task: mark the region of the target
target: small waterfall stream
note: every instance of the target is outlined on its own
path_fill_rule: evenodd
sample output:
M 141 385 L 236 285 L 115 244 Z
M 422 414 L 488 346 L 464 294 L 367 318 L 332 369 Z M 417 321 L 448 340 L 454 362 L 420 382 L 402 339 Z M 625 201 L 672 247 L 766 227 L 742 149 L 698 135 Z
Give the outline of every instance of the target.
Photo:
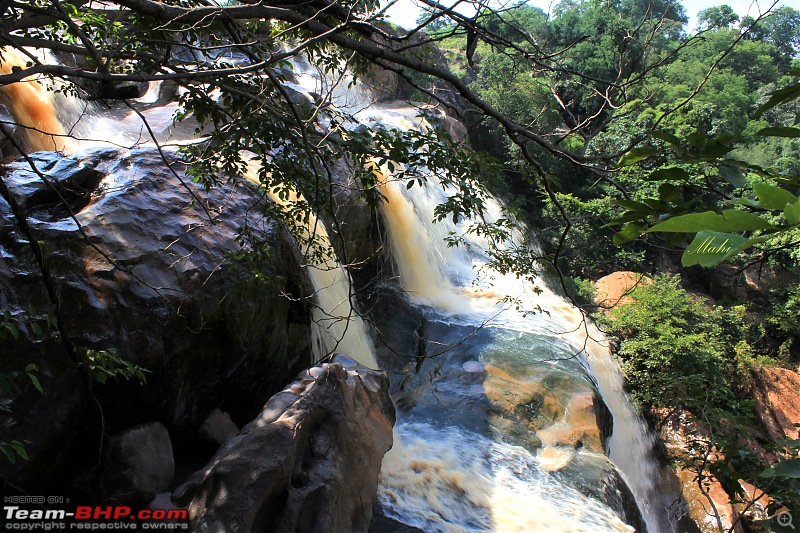
M 32 151 L 46 150 L 64 152 L 72 152 L 76 147 L 76 143 L 67 135 L 77 120 L 70 120 L 77 115 L 74 108 L 80 106 L 79 101 L 59 91 L 64 89 L 59 83 L 41 75 L 20 82 L 0 87 L 0 100 L 15 118 L 22 138 L 26 147 Z M 34 61 L 20 51 L 10 48 L 1 48 L 0 53 L 0 74 L 10 74 L 14 67 L 24 68 Z M 40 59 L 52 63 L 55 59 L 48 57 Z
M 315 305 L 312 311 L 312 346 L 315 361 L 319 361 L 327 355 L 337 353 L 344 353 L 363 365 L 373 369 L 379 367 L 374 355 L 374 349 L 364 321 L 351 305 L 352 285 L 348 271 L 333 258 L 329 257 L 322 262 L 305 265 L 314 290 Z M 331 245 L 325 223 L 314 215 L 310 214 L 301 230 L 304 238 L 315 241 L 324 249 L 329 249 Z M 286 200 L 282 200 L 280 196 L 272 191 L 266 192 L 276 204 L 286 206 L 301 199 L 298 195 L 294 195 Z M 251 163 L 245 177 L 259 185 L 258 166 Z M 308 256 L 308 250 L 301 250 L 302 256 Z
M 379 500 L 387 516 L 427 531 L 632 531 L 620 516 L 622 511 L 609 505 L 601 481 L 609 479 L 615 469 L 600 451 L 565 444 L 562 435 L 578 416 L 575 399 L 588 398 L 593 388 L 585 373 L 590 374 L 614 418 L 613 433 L 608 444 L 610 457 L 631 489 L 649 532 L 671 531 L 656 485 L 657 467 L 651 455 L 652 438 L 624 392 L 621 371 L 605 346 L 602 334 L 575 309 L 538 279 L 535 286 L 514 276 L 486 270 L 488 242 L 467 234 L 467 246 L 448 248 L 443 239 L 452 231 L 463 235 L 465 226 L 446 221 L 433 224 L 433 209 L 448 193 L 432 183 L 409 189 L 384 172 L 380 189 L 389 201 L 381 206 L 400 286 L 412 304 L 426 319 L 425 341 L 444 348 L 435 368 L 418 361 L 418 374 L 430 373 L 433 384 L 408 394 L 419 400 L 415 408 L 400 407 L 394 447 L 384 458 Z M 316 357 L 335 351 L 345 353 L 373 368 L 378 366 L 367 326 L 351 305 L 351 283 L 347 270 L 333 260 L 307 267 L 317 302 L 313 343 Z M 71 129 L 56 111 L 57 98 L 35 79 L 0 88 L 0 97 L 23 129 L 22 134 L 29 149 L 71 151 L 81 146 L 64 136 Z M 340 106 L 349 105 L 361 123 L 399 129 L 425 127 L 412 108 L 371 106 L 367 93 L 356 84 L 354 93 L 337 86 L 330 90 Z M 550 408 L 560 418 L 551 426 L 533 432 L 496 412 L 488 397 L 500 402 L 526 395 L 539 400 L 514 406 L 543 412 Z M 320 93 L 319 81 L 310 70 L 299 74 L 297 90 Z M 327 243 L 328 235 L 322 222 L 311 216 L 304 231 Z M 27 61 L 6 52 L 0 64 L 0 73 Z M 540 308 L 544 311 L 528 315 L 503 300 L 515 297 L 523 310 Z M 542 382 L 561 384 L 564 393 L 543 392 Z M 503 207 L 490 198 L 488 217 L 498 216 Z M 507 246 L 522 245 L 519 232 Z M 132 132 L 140 125 L 126 124 Z

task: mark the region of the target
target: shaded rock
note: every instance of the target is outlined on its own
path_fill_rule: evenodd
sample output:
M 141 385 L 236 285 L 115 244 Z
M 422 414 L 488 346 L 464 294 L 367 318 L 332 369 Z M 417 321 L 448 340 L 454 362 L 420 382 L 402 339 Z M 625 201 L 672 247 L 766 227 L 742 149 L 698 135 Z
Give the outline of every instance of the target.
M 3 176 L 11 192 L 27 210 L 29 221 L 43 246 L 64 313 L 64 325 L 78 347 L 113 351 L 121 358 L 150 370 L 146 386 L 117 379 L 112 386 L 96 386 L 105 413 L 106 431 L 113 433 L 139 421 L 157 418 L 175 434 L 184 431 L 196 436 L 197 428 L 212 408 L 221 407 L 243 422 L 253 417 L 265 399 L 308 364 L 310 315 L 304 303 L 284 298 L 280 293 L 301 296 L 311 293 L 291 236 L 267 222 L 252 209 L 261 198 L 250 186 L 236 183 L 206 191 L 183 176 L 183 165 L 167 152 L 174 175 L 155 150 L 92 149 L 68 158 L 44 151 L 31 155 L 33 162 L 61 194 L 54 194 L 24 162 L 9 163 Z M 30 461 L 0 464 L 0 474 L 32 494 L 65 489 L 53 485 L 70 478 L 100 441 L 99 417 L 84 396 L 79 374 L 54 334 L 38 334 L 27 318 L 20 328 L 21 337 L 4 343 L 0 372 L 20 371 L 30 362 L 37 365 L 44 396 L 29 385 L 10 404 L 12 414 L 0 427 L 0 440 L 30 441 Z M 32 307 L 41 326 L 50 304 L 38 268 L 6 202 L 0 199 L 0 308 L 20 318 Z M 229 258 L 243 249 L 236 236 L 245 219 L 259 248 L 271 250 L 244 268 Z M 251 265 L 266 275 L 259 280 L 253 278 Z
M 260 416 L 243 428 L 241 434 L 223 446 L 204 469 L 194 474 L 174 495 L 174 500 L 180 505 L 189 504 L 190 517 L 194 531 L 366 531 L 370 523 L 382 458 L 392 445 L 392 427 L 396 418 L 388 392 L 388 380 L 385 374 L 358 366 L 348 358 L 337 356 L 333 363 L 314 367 L 300 374 L 296 380 L 269 400 Z
M 773 440 L 782 439 L 800 439 L 800 427 L 795 426 L 800 423 L 800 374 L 784 368 L 776 368 L 760 367 L 753 371 L 754 376 L 753 395 L 756 403 L 755 408 L 758 417 Z
M 175 466 L 172 447 L 168 431 L 162 424 L 156 422 L 137 426 L 110 436 L 105 452 L 106 460 L 103 487 L 106 496 L 116 502 L 123 503 L 136 503 L 152 500 L 157 494 L 166 490 L 172 482 L 175 471 Z

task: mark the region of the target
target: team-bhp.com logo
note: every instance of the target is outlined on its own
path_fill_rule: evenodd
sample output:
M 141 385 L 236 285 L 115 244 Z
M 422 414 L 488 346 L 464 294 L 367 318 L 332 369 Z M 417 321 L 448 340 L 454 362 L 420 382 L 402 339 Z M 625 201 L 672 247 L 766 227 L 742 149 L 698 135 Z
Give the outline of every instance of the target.
M 135 510 L 127 506 L 77 506 L 73 509 L 54 509 L 26 508 L 20 505 L 4 505 L 3 510 L 4 520 L 7 530 L 32 531 L 79 530 L 188 530 L 188 512 L 184 509 L 147 509 Z

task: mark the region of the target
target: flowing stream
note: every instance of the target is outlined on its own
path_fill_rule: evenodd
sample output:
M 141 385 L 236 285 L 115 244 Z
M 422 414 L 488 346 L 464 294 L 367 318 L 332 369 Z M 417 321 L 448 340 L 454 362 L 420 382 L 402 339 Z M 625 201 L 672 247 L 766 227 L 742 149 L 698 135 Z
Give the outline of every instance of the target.
M 447 221 L 433 224 L 433 210 L 447 195 L 432 175 L 427 185 L 408 188 L 384 171 L 380 187 L 388 201 L 380 207 L 397 276 L 390 284 L 403 292 L 407 305 L 423 318 L 424 333 L 414 332 L 422 343 L 434 348 L 392 379 L 401 383 L 394 448 L 384 457 L 378 500 L 386 516 L 426 531 L 629 531 L 614 480 L 618 469 L 633 495 L 649 532 L 672 530 L 656 482 L 659 473 L 651 451 L 653 440 L 625 393 L 620 369 L 609 353 L 603 334 L 540 278 L 533 283 L 486 268 L 488 242 L 465 232 L 469 221 L 457 224 Z M 346 353 L 368 366 L 376 367 L 375 351 L 368 328 L 351 303 L 351 283 L 347 270 L 332 259 L 306 267 L 315 290 L 314 345 L 317 357 L 333 351 Z M 21 136 L 30 150 L 70 151 L 80 147 L 66 136 L 75 129 L 64 116 L 85 116 L 86 105 L 50 91 L 42 80 L 29 80 L 1 88 L 0 97 L 21 128 Z M 355 114 L 362 124 L 401 129 L 428 127 L 412 107 L 373 105 L 369 92 L 358 84 L 348 89 L 345 83 L 330 87 L 306 64 L 298 63 L 295 89 L 308 94 L 329 92 L 335 104 Z M 592 445 L 592 397 L 595 385 L 613 418 L 613 432 L 608 443 L 610 462 L 597 444 Z M 148 110 L 154 121 L 160 117 L 159 131 L 169 130 L 170 107 Z M 305 229 L 325 243 L 328 237 L 323 224 L 312 216 Z M 25 58 L 4 52 L 0 72 L 25 63 Z M 449 248 L 444 241 L 450 232 L 465 236 L 466 244 Z M 490 198 L 487 217 L 496 219 L 503 212 L 501 204 Z M 128 134 L 142 128 L 130 114 L 124 125 Z M 520 230 L 504 246 L 523 246 Z M 141 101 L 155 101 L 150 92 Z

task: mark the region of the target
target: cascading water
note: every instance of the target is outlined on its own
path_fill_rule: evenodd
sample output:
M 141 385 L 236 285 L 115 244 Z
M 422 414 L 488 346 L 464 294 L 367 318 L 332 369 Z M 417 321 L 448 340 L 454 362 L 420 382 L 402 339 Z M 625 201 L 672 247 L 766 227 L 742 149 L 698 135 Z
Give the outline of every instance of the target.
M 537 280 L 538 290 L 520 278 L 485 270 L 488 243 L 465 232 L 468 221 L 458 225 L 444 221 L 433 224 L 434 206 L 445 201 L 447 192 L 433 186 L 408 188 L 384 176 L 380 187 L 388 202 L 381 206 L 400 284 L 409 297 L 437 320 L 478 325 L 497 331 L 515 331 L 544 336 L 562 348 L 562 355 L 576 354 L 589 371 L 613 417 L 613 432 L 607 444 L 610 457 L 631 489 L 649 532 L 660 532 L 672 530 L 666 509 L 670 502 L 664 501 L 655 484 L 659 471 L 652 455 L 653 441 L 641 416 L 636 412 L 625 393 L 620 368 L 612 358 L 602 333 L 574 307 Z M 396 447 L 386 455 L 380 495 L 386 514 L 413 526 L 437 530 L 596 531 L 620 530 L 622 524 L 600 501 L 572 500 L 572 488 L 565 484 L 559 487 L 559 506 L 546 497 L 557 483 L 543 472 L 554 460 L 558 471 L 560 461 L 569 461 L 570 450 L 548 444 L 547 440 L 557 429 L 547 429 L 538 433 L 545 446 L 536 454 L 505 444 L 501 430 L 491 429 L 500 439 L 487 439 L 448 425 L 445 437 L 426 424 L 412 411 L 411 420 L 399 420 Z M 386 127 L 408 128 L 413 115 L 396 109 L 382 115 L 374 108 L 369 110 L 370 117 Z M 483 370 L 490 363 L 486 348 L 481 356 L 462 365 L 468 371 Z M 516 490 L 529 494 L 527 501 L 510 507 L 497 503 Z M 443 237 L 451 232 L 467 237 L 467 247 L 447 248 Z M 525 314 L 503 303 L 503 298 L 514 298 L 525 309 L 541 308 L 545 313 Z M 474 451 L 471 459 L 458 452 L 464 441 L 483 452 Z M 500 206 L 490 198 L 488 216 L 501 212 Z M 506 245 L 519 245 L 519 234 Z
M 138 143 L 135 132 L 143 127 L 140 117 L 134 113 L 128 115 L 128 123 L 113 127 L 114 121 L 106 117 L 90 116 L 88 103 L 67 93 L 62 83 L 41 76 L 0 87 L 1 100 L 12 115 L 27 149 L 32 151 L 47 150 L 70 153 L 80 148 L 108 144 L 109 139 L 122 143 Z M 313 286 L 315 303 L 312 313 L 312 344 L 315 360 L 336 352 L 345 353 L 367 367 L 377 368 L 372 342 L 362 319 L 351 305 L 351 285 L 348 272 L 332 257 L 320 263 L 307 265 L 306 270 Z M 33 61 L 18 50 L 3 47 L 0 51 L 0 73 L 10 73 L 15 66 L 24 68 Z M 314 239 L 323 248 L 331 248 L 325 224 L 312 214 L 306 219 L 305 236 Z M 114 134 L 100 134 L 97 130 L 91 139 L 77 140 L 73 137 L 81 121 L 108 126 Z M 169 113 L 161 117 L 162 121 L 148 124 L 157 131 L 168 130 L 175 108 L 168 105 Z M 145 103 L 153 103 L 158 98 L 150 91 L 142 97 Z M 257 168 L 252 167 L 246 176 L 258 184 Z M 55 57 L 42 56 L 40 62 L 55 63 Z M 270 192 L 270 197 L 278 204 L 285 204 L 277 195 Z M 151 119 L 160 115 L 151 112 Z
M 71 151 L 75 148 L 75 144 L 68 134 L 73 124 L 69 124 L 65 117 L 75 115 L 74 101 L 63 93 L 63 85 L 42 75 L 0 87 L 0 100 L 14 117 L 20 131 L 20 136 L 29 150 L 34 151 L 45 150 L 65 152 Z M 12 48 L 1 48 L 0 53 L 0 74 L 10 74 L 14 67 L 25 68 L 28 64 L 33 63 L 33 59 Z

